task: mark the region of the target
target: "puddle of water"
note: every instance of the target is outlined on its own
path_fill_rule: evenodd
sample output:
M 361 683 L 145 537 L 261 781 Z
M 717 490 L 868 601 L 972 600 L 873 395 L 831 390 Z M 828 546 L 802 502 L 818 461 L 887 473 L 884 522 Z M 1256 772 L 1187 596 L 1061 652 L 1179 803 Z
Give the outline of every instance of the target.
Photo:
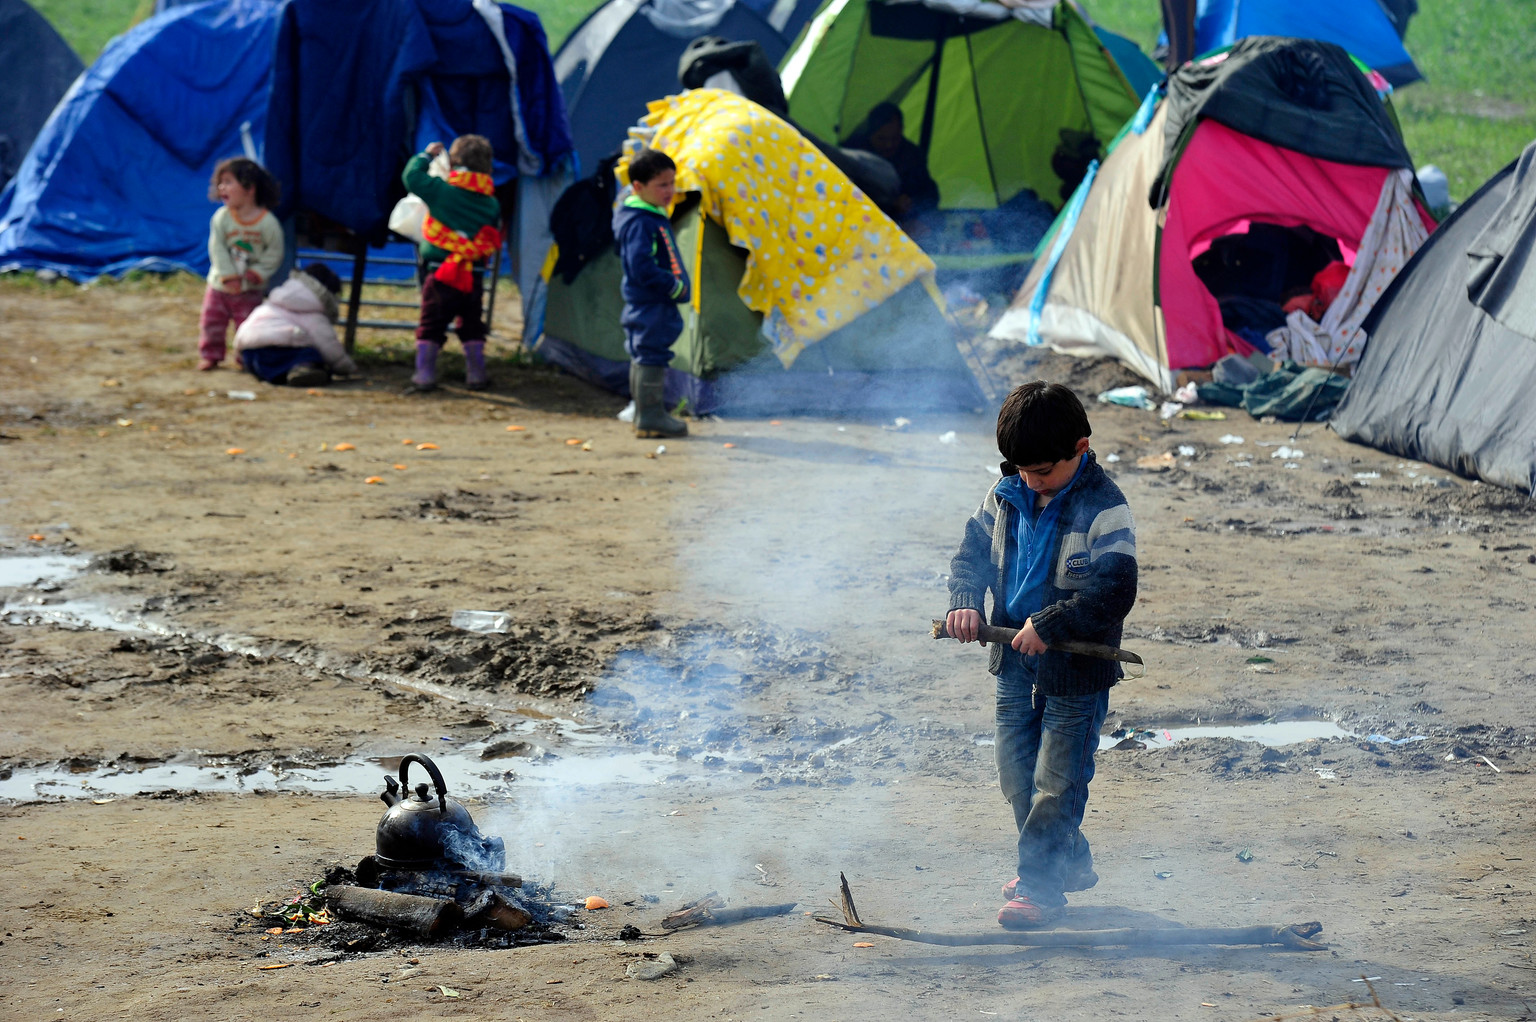
M 1298 720 L 1235 725 L 1183 727 L 1171 729 L 1158 728 L 1138 729 L 1134 737 L 1149 748 L 1164 748 L 1181 741 L 1202 738 L 1226 738 L 1273 747 L 1281 747 L 1310 741 L 1340 738 L 1348 739 L 1356 737 L 1333 722 L 1317 720 Z M 1101 735 L 1099 749 L 1110 749 L 1123 739 Z
M 114 610 L 102 601 L 85 598 L 46 603 L 35 600 L 7 601 L 0 605 L 0 612 L 9 624 L 30 625 L 55 624 L 67 627 L 142 634 L 154 632 L 144 621 L 122 610 Z M 170 634 L 169 630 L 163 630 L 163 634 Z
M 319 794 L 377 794 L 384 790 L 384 775 L 398 776 L 399 757 L 351 759 L 335 765 L 305 768 L 268 767 L 244 774 L 239 766 L 173 762 L 149 766 L 141 770 L 100 769 L 76 773 L 64 767 L 17 769 L 0 782 L 0 800 L 71 799 L 128 796 L 147 791 L 176 790 L 235 794 L 262 791 L 301 791 Z M 474 750 L 439 753 L 435 749 L 431 758 L 443 772 L 451 798 L 469 798 L 512 794 L 519 787 L 540 786 L 576 787 L 656 784 L 686 765 L 671 757 L 645 751 L 545 757 L 481 760 Z M 429 778 L 418 766 L 409 775 L 412 786 Z
M 4 554 L 0 556 L 0 588 L 17 588 L 44 582 L 60 581 L 78 575 L 89 562 L 87 557 L 56 554 L 24 555 Z

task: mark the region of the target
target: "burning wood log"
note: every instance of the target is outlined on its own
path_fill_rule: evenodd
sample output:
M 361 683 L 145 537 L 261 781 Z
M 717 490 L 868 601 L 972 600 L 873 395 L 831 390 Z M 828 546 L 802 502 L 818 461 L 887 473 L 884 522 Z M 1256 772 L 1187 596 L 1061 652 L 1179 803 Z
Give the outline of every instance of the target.
M 457 926 L 463 920 L 463 912 L 455 902 L 344 885 L 333 885 L 325 889 L 326 905 L 341 915 L 374 925 L 404 931 L 426 937 L 433 937 Z
M 796 902 L 769 906 L 752 906 L 737 908 L 726 908 L 716 892 L 712 892 L 702 898 L 687 904 L 663 918 L 660 925 L 667 930 L 676 930 L 688 927 L 712 925 L 727 925 L 748 920 L 789 914 L 794 910 Z
M 516 931 L 527 927 L 532 921 L 532 915 L 524 908 L 510 901 L 493 891 L 484 891 L 463 909 L 465 926 L 477 928 L 490 927 L 506 931 Z
M 1276 945 L 1285 950 L 1311 951 L 1326 950 L 1328 946 L 1308 939 L 1322 931 L 1321 922 L 1310 922 L 1279 926 L 1174 928 L 1127 928 L 1087 931 L 1045 930 L 967 934 L 944 934 L 864 923 L 859 917 L 845 876 L 840 873 L 842 920 L 820 915 L 813 917 L 818 921 L 854 933 L 879 935 L 930 945 L 951 946 L 1006 945 L 1041 947 L 1158 946 L 1202 945 Z

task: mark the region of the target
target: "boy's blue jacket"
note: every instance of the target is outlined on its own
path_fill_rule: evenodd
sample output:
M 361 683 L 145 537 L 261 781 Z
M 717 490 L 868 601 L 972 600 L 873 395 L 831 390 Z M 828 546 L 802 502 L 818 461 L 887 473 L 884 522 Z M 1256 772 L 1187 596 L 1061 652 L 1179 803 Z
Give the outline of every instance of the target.
M 669 346 L 682 330 L 682 319 L 675 306 L 691 300 L 690 281 L 667 216 L 656 207 L 630 195 L 613 215 L 613 229 L 623 269 L 622 293 L 625 303 L 621 324 L 629 333 L 657 333 L 662 347 Z
M 1036 631 L 1047 647 L 1066 639 L 1120 646 L 1123 621 L 1136 601 L 1137 577 L 1134 520 L 1123 495 L 1088 451 L 1074 483 L 1051 501 L 1057 505 L 1054 546 L 1047 558 L 1048 573 L 1039 587 L 1039 608 L 1030 615 Z M 997 491 L 1017 472 L 1005 463 L 1003 480 L 995 485 L 966 524 L 964 538 L 950 565 L 950 610 L 973 609 L 986 615 L 985 596 L 990 590 L 994 600 L 989 622 L 1000 627 L 1020 628 L 1024 622 L 1009 615 L 1009 580 L 1014 576 L 1018 510 Z M 1113 686 L 1123 673 L 1118 662 L 1049 649 L 1035 659 L 1036 686 L 1046 696 L 1087 695 Z M 992 644 L 989 671 L 999 674 L 1006 656 L 1020 656 L 1006 645 Z

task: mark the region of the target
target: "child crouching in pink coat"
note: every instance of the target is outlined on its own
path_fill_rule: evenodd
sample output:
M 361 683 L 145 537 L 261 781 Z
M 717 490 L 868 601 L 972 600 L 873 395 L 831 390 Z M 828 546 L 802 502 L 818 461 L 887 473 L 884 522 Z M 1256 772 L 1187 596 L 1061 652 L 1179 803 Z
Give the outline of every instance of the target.
M 291 273 L 242 324 L 236 332 L 235 343 L 244 367 L 256 377 L 270 384 L 304 387 L 325 386 L 334 373 L 353 375 L 358 370 L 336 335 L 333 324 L 339 317 L 338 295 L 342 284 L 335 272 L 317 261 Z

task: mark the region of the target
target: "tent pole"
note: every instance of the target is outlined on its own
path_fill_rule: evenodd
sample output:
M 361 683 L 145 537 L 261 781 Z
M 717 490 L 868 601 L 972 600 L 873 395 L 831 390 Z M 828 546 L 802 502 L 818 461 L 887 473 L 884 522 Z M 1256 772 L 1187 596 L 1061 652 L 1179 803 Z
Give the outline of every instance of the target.
M 932 60 L 924 113 L 920 133 L 919 146 L 926 160 L 929 152 L 934 126 L 939 79 L 947 36 L 946 32 L 947 24 L 941 19 Z
M 499 280 L 502 261 L 503 245 L 498 245 L 492 265 L 490 287 L 484 317 L 486 332 L 488 337 L 493 333 L 494 313 L 496 297 L 496 291 Z M 498 225 L 501 229 L 503 240 L 506 236 L 506 221 L 502 220 Z
M 346 352 L 351 356 L 355 347 L 355 341 L 367 254 L 367 243 L 360 237 L 353 237 L 357 247 L 354 257 L 348 304 L 348 310 L 344 344 Z

